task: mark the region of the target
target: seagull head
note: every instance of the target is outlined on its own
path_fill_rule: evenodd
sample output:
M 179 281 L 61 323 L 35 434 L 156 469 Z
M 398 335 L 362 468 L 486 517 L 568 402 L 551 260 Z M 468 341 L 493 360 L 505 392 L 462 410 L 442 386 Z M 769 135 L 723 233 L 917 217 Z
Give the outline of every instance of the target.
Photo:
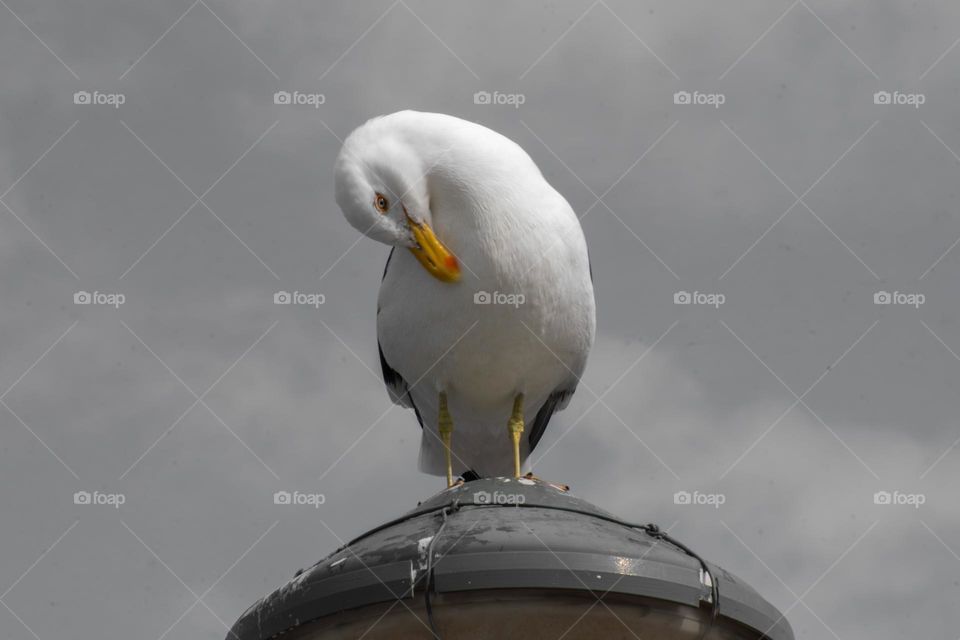
M 430 274 L 442 282 L 457 282 L 461 275 L 457 258 L 437 237 L 432 226 L 428 184 L 423 159 L 402 136 L 393 134 L 377 118 L 357 129 L 347 138 L 336 161 L 335 174 L 335 198 L 349 223 L 366 236 L 388 245 L 407 248 Z

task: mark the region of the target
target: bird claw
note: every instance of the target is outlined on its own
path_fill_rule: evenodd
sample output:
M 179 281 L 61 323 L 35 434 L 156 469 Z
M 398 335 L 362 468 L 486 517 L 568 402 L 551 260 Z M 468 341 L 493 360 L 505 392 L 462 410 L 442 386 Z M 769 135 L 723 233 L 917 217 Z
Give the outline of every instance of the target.
M 525 479 L 538 481 L 546 484 L 562 492 L 566 493 L 570 491 L 570 486 L 566 484 L 560 483 L 555 483 L 544 481 L 536 476 L 531 472 L 529 472 L 523 476 Z

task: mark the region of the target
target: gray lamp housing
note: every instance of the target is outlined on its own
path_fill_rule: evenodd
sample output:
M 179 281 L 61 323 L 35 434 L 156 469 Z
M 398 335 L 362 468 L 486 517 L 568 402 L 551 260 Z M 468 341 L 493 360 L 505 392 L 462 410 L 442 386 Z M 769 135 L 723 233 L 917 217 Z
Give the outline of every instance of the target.
M 440 492 L 402 517 L 375 528 L 294 577 L 290 582 L 251 606 L 235 623 L 227 640 L 403 639 L 435 638 L 469 640 L 491 638 L 557 639 L 634 637 L 686 640 L 794 640 L 793 632 L 784 616 L 742 580 L 699 556 L 652 525 L 628 524 L 587 502 L 540 480 L 492 478 L 477 480 Z

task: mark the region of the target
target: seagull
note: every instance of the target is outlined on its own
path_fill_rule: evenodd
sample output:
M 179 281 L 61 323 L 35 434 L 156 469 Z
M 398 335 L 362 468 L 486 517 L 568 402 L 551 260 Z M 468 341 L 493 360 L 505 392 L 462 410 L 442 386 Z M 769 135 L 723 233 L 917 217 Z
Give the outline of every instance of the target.
M 523 464 L 540 441 L 553 414 L 567 406 L 582 376 L 595 335 L 595 301 L 587 246 L 579 220 L 565 198 L 549 184 L 528 154 L 515 142 L 487 127 L 448 115 L 407 110 L 374 118 L 354 130 L 344 142 L 335 164 L 335 197 L 347 221 L 365 236 L 391 246 L 378 295 L 377 332 L 383 379 L 393 402 L 414 411 L 422 431 L 418 468 L 425 473 L 446 477 L 449 487 L 455 478 L 521 476 Z

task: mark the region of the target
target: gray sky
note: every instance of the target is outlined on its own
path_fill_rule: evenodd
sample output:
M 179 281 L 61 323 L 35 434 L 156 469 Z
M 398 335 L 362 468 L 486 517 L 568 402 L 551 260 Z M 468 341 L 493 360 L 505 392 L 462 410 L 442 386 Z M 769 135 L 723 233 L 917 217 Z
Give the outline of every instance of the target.
M 522 144 L 582 218 L 592 257 L 598 301 L 598 340 L 576 398 L 556 419 L 533 457 L 538 476 L 571 484 L 576 494 L 631 520 L 658 522 L 710 559 L 749 581 L 790 618 L 798 639 L 956 638 L 960 592 L 960 459 L 956 386 L 960 379 L 959 237 L 960 131 L 957 120 L 960 8 L 948 3 L 758 2 L 505 2 L 285 3 L 282 10 L 258 2 L 134 3 L 6 0 L 0 7 L 0 325 L 0 602 L 0 636 L 12 639 L 218 637 L 250 603 L 347 540 L 441 489 L 442 481 L 416 472 L 419 430 L 412 414 L 391 407 L 378 375 L 374 303 L 387 248 L 356 235 L 332 200 L 332 166 L 342 138 L 369 117 L 406 108 L 446 112 L 485 124 Z M 277 290 L 324 294 L 321 307 L 273 305 Z M 322 507 L 274 505 L 278 490 L 325 494 Z M 273 104 L 280 90 L 325 96 L 320 107 Z M 73 304 L 80 290 L 125 296 L 120 307 Z M 674 504 L 677 491 L 724 495 L 721 507 Z M 677 291 L 724 295 L 722 306 L 673 304 Z M 123 496 L 123 506 L 73 504 L 77 491 Z M 477 91 L 523 95 L 523 105 L 473 103 Z M 124 105 L 73 103 L 78 90 L 107 101 L 122 93 Z M 923 505 L 874 504 L 880 490 Z M 674 104 L 679 91 L 720 104 Z M 888 306 L 873 303 L 878 291 L 902 294 Z M 878 90 L 907 104 L 874 104 Z

